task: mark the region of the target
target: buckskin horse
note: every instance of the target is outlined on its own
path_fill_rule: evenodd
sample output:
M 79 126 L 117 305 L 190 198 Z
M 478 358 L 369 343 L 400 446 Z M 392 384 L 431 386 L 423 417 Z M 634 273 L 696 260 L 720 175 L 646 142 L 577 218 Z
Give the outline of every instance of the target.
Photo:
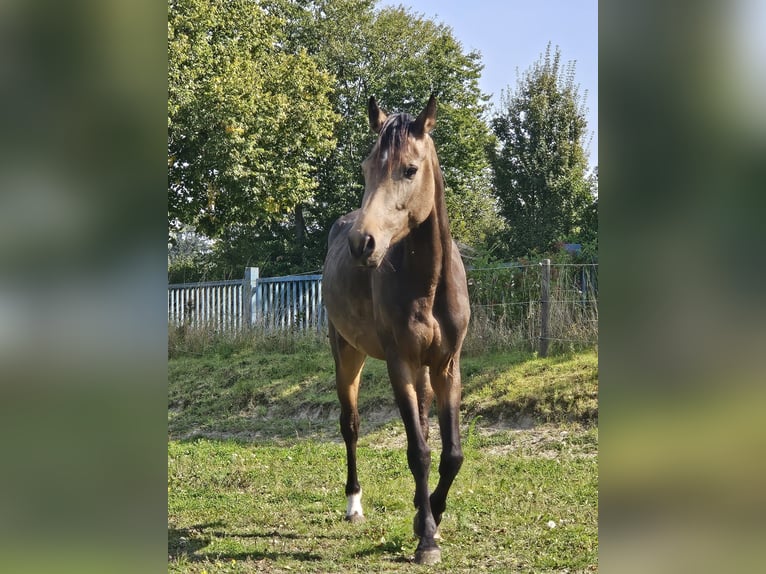
M 431 564 L 441 562 L 438 527 L 445 509 L 448 492 L 464 460 L 459 435 L 459 410 L 461 398 L 460 355 L 470 316 L 466 277 L 459 251 L 451 236 L 446 208 L 444 182 L 435 147 L 429 134 L 436 124 L 436 100 L 432 95 L 425 109 L 416 118 L 406 113 L 386 115 L 371 96 L 368 103 L 369 126 L 379 135 L 370 154 L 362 163 L 365 185 L 361 208 L 337 219 L 330 231 L 322 281 L 323 296 L 329 321 L 329 336 L 336 369 L 336 386 L 341 408 L 340 427 L 347 451 L 346 519 L 352 522 L 363 521 L 362 493 L 357 474 L 357 444 L 359 425 L 357 402 L 361 374 L 367 355 L 385 361 L 397 405 L 406 431 L 408 464 L 415 481 L 414 505 L 416 509 L 413 527 L 419 541 L 414 558 L 416 563 Z M 429 493 L 431 454 L 428 443 L 429 412 L 435 397 L 442 445 L 438 483 L 433 493 Z

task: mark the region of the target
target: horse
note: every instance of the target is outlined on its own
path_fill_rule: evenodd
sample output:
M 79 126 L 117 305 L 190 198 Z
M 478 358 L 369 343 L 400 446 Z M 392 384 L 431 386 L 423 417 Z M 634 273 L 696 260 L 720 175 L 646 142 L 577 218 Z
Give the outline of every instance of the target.
M 357 444 L 360 422 L 357 404 L 362 369 L 368 356 L 385 361 L 392 389 L 406 432 L 408 465 L 415 482 L 413 529 L 419 540 L 413 561 L 422 565 L 441 562 L 439 525 L 446 507 L 447 494 L 464 460 L 460 439 L 459 412 L 461 398 L 460 355 L 470 317 L 466 276 L 460 253 L 451 236 L 445 201 L 445 185 L 431 132 L 436 123 L 436 99 L 432 94 L 425 108 L 416 118 L 407 113 L 385 114 L 372 96 L 367 103 L 370 127 L 378 136 L 372 150 L 362 164 L 365 186 L 361 208 L 339 218 L 331 227 L 323 273 L 322 288 L 329 326 L 329 339 L 335 366 L 335 383 L 340 406 L 340 430 L 345 443 L 347 459 L 346 519 L 354 523 L 364 520 L 357 470 Z M 428 443 L 430 410 L 435 397 L 442 448 L 439 466 L 439 481 L 433 493 L 429 493 L 431 454 Z

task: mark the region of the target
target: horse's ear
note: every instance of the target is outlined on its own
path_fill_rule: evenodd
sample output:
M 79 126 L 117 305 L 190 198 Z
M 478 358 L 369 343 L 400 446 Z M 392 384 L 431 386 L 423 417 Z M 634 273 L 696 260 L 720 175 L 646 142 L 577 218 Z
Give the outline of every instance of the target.
M 368 114 L 371 130 L 376 133 L 379 133 L 387 117 L 387 116 L 378 106 L 374 96 L 371 96 L 368 101 Z
M 432 93 L 425 108 L 417 118 L 412 130 L 416 135 L 421 136 L 424 134 L 428 133 L 435 127 L 436 121 L 436 112 L 437 104 L 435 96 Z

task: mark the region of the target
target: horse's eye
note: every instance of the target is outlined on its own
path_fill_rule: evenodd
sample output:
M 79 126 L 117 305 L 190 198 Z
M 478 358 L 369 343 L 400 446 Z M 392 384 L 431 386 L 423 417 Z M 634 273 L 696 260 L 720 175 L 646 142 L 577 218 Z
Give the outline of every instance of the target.
M 409 179 L 413 178 L 417 172 L 418 168 L 415 166 L 411 165 L 406 168 L 404 172 L 404 176 Z

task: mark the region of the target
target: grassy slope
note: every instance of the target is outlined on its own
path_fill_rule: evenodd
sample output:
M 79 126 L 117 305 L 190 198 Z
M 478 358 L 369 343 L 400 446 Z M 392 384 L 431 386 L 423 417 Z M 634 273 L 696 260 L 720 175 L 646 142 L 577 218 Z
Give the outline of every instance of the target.
M 169 363 L 169 433 L 171 438 L 188 438 L 194 436 L 229 436 L 247 439 L 337 435 L 337 400 L 334 388 L 333 363 L 328 350 L 314 345 L 293 353 L 243 351 L 172 359 Z M 597 356 L 594 350 L 577 354 L 539 359 L 530 354 L 500 353 L 463 359 L 463 419 L 468 422 L 480 416 L 483 423 L 528 424 L 532 422 L 571 422 L 592 423 L 597 420 Z M 364 370 L 359 405 L 365 432 L 373 429 L 398 417 L 384 363 L 370 358 Z

